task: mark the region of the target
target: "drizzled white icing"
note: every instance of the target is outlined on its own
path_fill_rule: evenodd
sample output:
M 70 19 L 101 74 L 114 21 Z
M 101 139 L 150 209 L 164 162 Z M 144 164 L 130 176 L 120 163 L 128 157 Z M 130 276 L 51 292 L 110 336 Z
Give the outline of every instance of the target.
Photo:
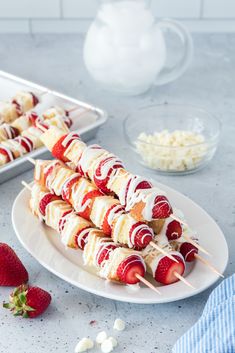
M 72 132 L 71 132 L 69 133 L 68 133 L 66 137 L 64 139 L 62 143 L 62 145 L 63 147 L 67 147 L 70 142 L 75 139 L 80 139 L 76 133 Z
M 87 146 L 83 151 L 80 159 L 78 163 L 85 175 L 89 175 L 87 174 L 90 169 L 92 169 L 92 164 L 97 162 L 97 159 L 106 152 L 106 151 L 102 149 L 99 145 L 89 145 L 91 146 Z

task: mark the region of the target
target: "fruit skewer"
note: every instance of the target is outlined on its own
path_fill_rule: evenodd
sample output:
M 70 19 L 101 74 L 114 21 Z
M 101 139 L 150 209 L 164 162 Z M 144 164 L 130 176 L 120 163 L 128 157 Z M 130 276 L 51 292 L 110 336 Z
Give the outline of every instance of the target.
M 149 221 L 149 209 L 154 213 L 154 217 L 159 218 L 151 222 L 151 226 L 154 229 L 158 228 L 163 219 L 170 217 L 174 218 L 169 202 L 159 189 L 153 188 L 150 182 L 140 177 L 132 175 L 124 170 L 121 161 L 115 156 L 110 154 L 97 145 L 93 145 L 88 147 L 85 143 L 81 141 L 78 135 L 73 133 L 65 134 L 55 128 L 51 128 L 40 137 L 46 147 L 52 152 L 53 156 L 65 162 L 71 161 L 83 176 L 92 180 L 95 185 L 102 191 L 108 193 L 110 189 L 106 189 L 113 177 L 119 186 L 121 180 L 120 175 L 124 176 L 128 175 L 126 185 L 122 192 L 120 199 L 131 197 L 131 195 L 136 195 L 139 191 L 147 194 L 147 199 L 144 198 L 136 203 L 130 210 L 130 215 L 140 221 Z M 190 241 L 204 253 L 209 254 L 209 252 L 191 240 Z M 125 204 L 125 202 L 120 201 L 121 204 Z M 143 210 L 148 209 L 147 213 Z M 155 191 L 159 194 L 157 197 Z M 119 194 L 113 189 L 111 190 Z M 143 211 L 145 216 L 143 219 Z M 139 199 L 140 194 L 136 199 Z M 152 246 L 156 248 L 153 244 Z
M 5 123 L 10 123 L 12 122 L 19 117 L 29 110 L 36 106 L 39 102 L 39 98 L 33 93 L 32 92 L 20 91 L 8 102 L 0 102 L 0 124 Z
M 140 273 L 144 268 L 140 269 L 138 264 L 139 259 L 135 257 L 141 253 L 125 248 L 114 242 L 101 231 L 93 228 L 93 224 L 77 215 L 72 211 L 74 211 L 70 205 L 54 194 L 50 193 L 47 189 L 43 188 L 39 184 L 35 184 L 31 190 L 31 210 L 35 213 L 50 226 L 60 232 L 62 241 L 65 245 L 74 248 L 79 248 L 84 250 L 83 256 L 85 265 L 91 265 L 101 269 L 100 273 L 103 277 L 114 280 L 120 280 L 131 285 L 136 283 L 136 277 L 141 281 L 153 289 L 150 283 L 142 278 Z M 154 278 L 163 284 L 171 284 L 178 280 L 182 281 L 192 288 L 192 285 L 185 279 L 181 276 L 184 272 L 185 266 L 183 258 L 178 252 L 174 251 L 174 256 L 178 256 L 180 260 L 180 264 L 175 264 L 173 260 L 167 261 L 167 256 L 162 256 L 159 262 L 159 266 L 156 266 Z M 30 188 L 27 184 L 23 182 L 26 187 Z M 148 268 L 148 259 L 146 256 L 147 266 Z M 128 255 L 128 261 L 125 259 Z
M 168 200 L 162 191 L 154 187 L 148 180 L 132 174 L 125 170 L 122 163 L 117 157 L 96 145 L 87 146 L 84 142 L 82 142 L 79 136 L 72 134 L 65 134 L 57 129 L 53 128 L 43 134 L 41 138 L 46 147 L 51 151 L 53 156 L 65 162 L 70 161 L 74 163 L 80 173 L 91 180 L 100 190 L 107 193 L 111 192 L 117 195 L 122 205 L 139 221 L 151 221 L 157 219 L 165 218 L 169 217 L 172 212 L 171 206 Z
M 22 132 L 21 136 L 18 136 L 13 139 L 9 139 L 4 141 L 0 144 L 0 166 L 4 165 L 13 160 L 42 146 L 40 136 L 42 133 L 42 129 L 48 128 L 55 125 L 65 132 L 69 131 L 68 127 L 70 127 L 72 122 L 70 118 L 66 116 L 61 116 L 58 111 L 58 114 L 53 117 L 47 118 L 40 117 L 35 113 L 31 113 L 27 118 L 32 120 L 32 126 L 31 126 Z
M 58 196 L 62 196 L 63 199 L 71 204 L 79 215 L 91 221 L 106 234 L 111 236 L 116 243 L 124 244 L 131 248 L 141 249 L 150 244 L 162 252 L 166 256 L 170 257 L 173 261 L 177 262 L 177 260 L 163 250 L 156 244 L 152 242 L 154 235 L 153 230 L 144 222 L 137 222 L 131 215 L 124 212 L 124 208 L 120 205 L 119 201 L 110 195 L 105 195 L 101 192 L 88 180 L 80 176 L 80 174 L 75 172 L 66 166 L 60 161 L 36 161 L 29 159 L 35 166 L 35 171 L 34 176 L 35 180 Z
M 38 217 L 51 227 L 60 233 L 62 243 L 71 248 L 84 250 L 83 256 L 86 265 L 93 266 L 97 271 L 98 275 L 106 279 L 116 281 L 127 284 L 135 284 L 141 281 L 146 285 L 160 294 L 157 288 L 156 288 L 144 278 L 146 266 L 139 252 L 129 249 L 121 247 L 113 242 L 101 231 L 95 228 L 93 224 L 74 213 L 73 209 L 70 205 L 54 194 L 50 193 L 47 189 L 43 189 L 40 185 L 35 183 L 32 188 L 24 182 L 21 183 L 31 191 L 30 206 L 32 213 Z

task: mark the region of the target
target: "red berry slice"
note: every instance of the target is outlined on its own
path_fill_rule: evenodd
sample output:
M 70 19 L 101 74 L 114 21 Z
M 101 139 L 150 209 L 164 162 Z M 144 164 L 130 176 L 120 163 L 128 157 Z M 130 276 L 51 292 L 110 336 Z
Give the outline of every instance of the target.
M 18 116 L 20 116 L 24 113 L 21 108 L 21 105 L 17 102 L 18 101 L 14 99 L 13 101 L 12 99 L 12 104 L 15 105 L 15 108 Z
M 159 261 L 157 268 L 155 272 L 155 280 L 165 285 L 168 285 L 177 282 L 178 280 L 174 273 L 176 272 L 180 274 L 181 275 L 183 275 L 185 269 L 185 265 L 181 257 L 176 255 L 172 255 L 180 262 L 177 263 L 174 261 L 165 256 Z
M 143 222 L 138 222 L 132 226 L 129 233 L 130 238 L 133 245 L 139 250 L 143 249 L 144 248 L 153 240 L 153 235 L 154 237 L 153 231 Z
M 111 190 L 107 188 L 107 184 L 110 178 L 110 176 L 113 170 L 120 168 L 123 168 L 121 161 L 117 160 L 118 159 L 114 156 L 110 156 L 112 157 L 108 157 L 101 161 L 95 171 L 94 176 L 94 182 L 99 189 L 105 193 L 109 193 L 112 191 Z M 102 173 L 105 167 L 106 168 L 108 163 L 109 167 L 110 166 L 109 170 L 106 173 L 107 176 L 106 177 L 102 179 Z
M 70 203 L 70 201 L 72 190 L 73 185 L 79 181 L 80 177 L 81 176 L 76 176 L 68 182 L 65 182 L 62 188 L 62 190 L 61 195 L 63 200 Z
M 19 135 L 19 130 L 16 128 L 12 126 L 11 125 L 9 130 L 11 131 L 9 131 L 6 129 L 5 129 L 7 136 L 8 139 L 13 139 Z
M 60 200 L 61 199 L 57 196 L 53 194 L 49 193 L 45 195 L 44 195 L 40 201 L 39 206 L 39 210 L 42 215 L 45 216 L 46 212 L 46 208 L 49 203 L 56 200 Z
M 75 237 L 75 245 L 76 247 L 82 249 L 80 250 L 84 250 L 84 248 L 86 244 L 86 240 L 88 235 L 91 228 L 90 227 L 86 227 L 77 232 L 76 236 Z M 81 233 L 83 232 L 84 233 L 81 238 Z M 83 231 L 88 230 L 85 232 Z
M 180 238 L 182 234 L 182 227 L 180 223 L 178 221 L 174 220 L 168 224 L 166 231 L 166 235 L 169 241 L 172 241 Z
M 168 218 L 172 212 L 173 212 L 170 204 L 168 200 L 165 196 L 161 195 L 160 195 L 155 198 L 154 206 L 152 212 L 152 218 L 155 219 L 161 219 Z
M 79 135 L 77 134 L 75 134 L 71 135 L 71 137 L 68 142 L 64 147 L 63 144 L 64 139 L 69 135 L 65 134 L 67 135 L 62 136 L 55 144 L 53 147 L 51 152 L 54 157 L 61 160 L 65 162 L 67 162 L 69 161 L 64 155 L 65 152 L 68 147 L 72 142 L 73 140 L 78 139 L 79 139 Z
M 14 159 L 14 157 L 12 153 L 7 151 L 4 147 L 0 147 L 0 154 L 2 154 L 6 157 L 6 161 L 7 163 Z
M 136 274 L 140 274 L 138 275 L 143 276 L 145 275 L 145 266 L 141 258 L 137 255 L 131 255 L 119 264 L 117 271 L 117 275 L 119 278 L 121 282 L 128 284 L 135 284 L 139 282 L 139 280 L 136 276 Z
M 36 122 L 39 118 L 38 114 L 35 112 L 31 112 L 28 116 L 29 121 L 30 121 L 33 126 L 36 126 Z
M 37 97 L 34 93 L 30 92 L 32 96 L 33 106 L 35 106 L 39 103 L 39 99 Z
M 33 143 L 28 137 L 24 137 L 20 136 L 16 138 L 15 137 L 15 141 L 16 141 L 24 148 L 27 153 L 31 152 L 33 149 Z
M 65 225 L 65 221 L 66 222 L 64 217 L 68 214 L 69 214 L 73 211 L 71 210 L 67 210 L 69 211 L 64 212 L 62 216 L 59 221 L 58 227 L 60 234 L 63 230 Z
M 104 262 L 102 261 L 108 260 L 110 255 L 110 252 L 117 248 L 117 245 L 113 244 L 110 244 L 106 246 L 101 246 L 103 249 L 102 250 L 98 252 L 96 260 L 99 266 Z
M 186 262 L 191 262 L 195 260 L 195 254 L 199 253 L 198 252 L 198 249 L 192 244 L 188 242 L 185 242 L 181 244 L 180 248 L 180 252 L 183 256 Z
M 117 204 L 115 204 L 111 206 L 106 213 L 104 217 L 103 223 L 102 225 L 102 229 L 104 233 L 110 236 L 112 231 L 112 229 L 108 221 L 108 216 L 109 218 L 110 213 L 113 209 L 113 208 L 117 207 Z M 115 214 L 120 213 L 120 214 L 124 212 L 124 207 L 121 206 L 120 205 L 114 213 Z
M 84 211 L 78 212 L 77 212 L 79 216 L 84 218 L 88 220 L 90 219 L 91 208 L 92 204 L 92 198 L 93 199 L 96 197 L 103 196 L 103 193 L 101 191 L 97 190 L 93 190 L 89 192 L 84 196 L 84 197 L 82 201 L 82 206 L 89 200 L 91 200 L 91 201 L 87 207 L 86 207 Z
M 152 188 L 152 184 L 150 182 L 146 181 L 143 181 L 139 183 L 136 188 L 135 191 L 142 189 L 147 189 Z

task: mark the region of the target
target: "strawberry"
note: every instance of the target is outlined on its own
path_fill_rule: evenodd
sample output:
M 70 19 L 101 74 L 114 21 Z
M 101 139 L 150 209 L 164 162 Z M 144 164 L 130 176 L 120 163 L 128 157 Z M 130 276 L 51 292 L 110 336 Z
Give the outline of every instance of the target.
M 181 237 L 182 233 L 182 227 L 180 223 L 178 221 L 174 220 L 168 224 L 166 231 L 166 235 L 169 241 L 175 240 Z
M 122 163 L 114 156 L 111 156 L 106 158 L 101 161 L 95 171 L 94 176 L 94 182 L 95 184 L 102 192 L 106 193 L 110 193 L 112 191 L 106 187 L 108 186 L 106 186 L 110 178 L 111 173 L 116 169 L 121 168 L 123 167 Z M 104 169 L 105 171 L 107 163 L 109 168 L 108 171 L 106 173 L 106 177 L 104 178 L 102 178 L 102 173 Z
M 19 130 L 16 128 L 12 126 L 9 126 L 10 130 L 9 132 L 10 132 L 8 135 L 8 130 L 6 130 L 8 138 L 11 139 L 13 139 L 19 135 Z
M 63 230 L 65 225 L 65 221 L 64 217 L 68 214 L 72 212 L 72 210 L 67 210 L 69 211 L 64 212 L 62 216 L 59 221 L 58 226 L 58 227 L 60 234 Z
M 42 215 L 45 216 L 46 210 L 47 205 L 51 202 L 56 200 L 60 200 L 61 199 L 57 196 L 53 194 L 49 193 L 48 193 L 44 195 L 40 201 L 39 206 L 39 210 Z
M 140 250 L 146 247 L 153 239 L 154 234 L 153 233 L 151 229 L 143 222 L 136 222 L 131 228 L 129 233 L 130 239 L 132 239 L 132 242 L 136 249 Z M 133 237 L 133 232 L 135 232 L 134 237 L 134 239 L 131 238 Z M 140 228 L 136 231 L 135 233 L 136 228 Z
M 152 188 L 152 186 L 150 182 L 146 181 L 143 181 L 139 183 L 136 188 L 135 191 L 142 189 L 147 189 Z
M 51 295 L 46 291 L 38 287 L 31 287 L 27 285 L 21 285 L 14 290 L 11 294 L 9 299 L 9 303 L 3 303 L 3 307 L 11 310 L 14 316 L 22 316 L 25 318 L 35 318 L 40 315 L 46 310 L 49 305 L 51 301 Z
M 2 154 L 7 157 L 6 158 L 7 163 L 11 161 L 11 156 L 14 160 L 14 157 L 12 153 L 7 151 L 4 147 L 0 147 L 0 154 Z M 8 154 L 11 153 L 11 155 Z
M 28 116 L 29 121 L 31 122 L 33 126 L 36 126 L 36 122 L 39 117 L 37 113 L 35 112 L 31 112 Z
M 28 281 L 28 273 L 26 269 L 12 248 L 10 248 L 7 244 L 3 243 L 0 243 L 0 286 L 17 286 L 22 284 Z
M 160 195 L 155 198 L 154 206 L 152 212 L 152 218 L 155 219 L 161 219 L 168 218 L 173 211 L 168 200 L 165 196 L 161 195 Z
M 70 203 L 70 199 L 73 185 L 79 181 L 80 177 L 81 176 L 76 176 L 73 178 L 68 182 L 63 185 L 61 195 L 63 200 Z
M 97 253 L 97 259 L 96 259 L 99 266 L 103 263 L 102 262 L 109 259 L 110 252 L 118 247 L 116 246 L 118 245 L 113 244 L 109 244 L 109 245 L 103 247 L 103 249 Z
M 104 233 L 110 236 L 112 231 L 111 227 L 108 221 L 108 218 L 110 213 L 113 208 L 117 207 L 117 204 L 115 204 L 111 206 L 106 213 L 104 217 L 103 223 L 102 225 L 102 229 Z M 124 212 L 124 207 L 120 206 L 115 212 L 115 214 L 117 213 L 121 213 L 120 214 Z
M 69 161 L 64 155 L 65 152 L 68 147 L 72 142 L 75 139 L 79 139 L 79 135 L 77 134 L 73 134 L 66 145 L 67 146 L 63 146 L 63 144 L 62 144 L 64 140 L 67 136 L 67 135 L 68 134 L 64 135 L 57 141 L 53 147 L 51 152 L 54 157 L 61 160 L 65 162 L 67 162 Z
M 127 284 L 135 284 L 139 282 L 139 280 L 136 276 L 136 274 L 143 276 L 145 275 L 145 266 L 141 259 L 138 255 L 131 255 L 121 262 L 118 267 L 117 271 L 117 275 L 120 281 Z
M 155 280 L 165 285 L 171 284 L 178 281 L 178 279 L 174 274 L 175 271 L 181 275 L 183 275 L 185 269 L 185 265 L 181 257 L 176 255 L 172 255 L 180 262 L 177 263 L 174 261 L 165 256 L 160 260 L 156 269 L 155 274 Z
M 23 115 L 24 111 L 23 113 L 21 106 L 17 101 L 17 100 L 14 99 L 13 98 L 12 103 L 15 107 L 17 115 L 19 116 Z
M 32 96 L 33 106 L 35 106 L 39 103 L 39 99 L 37 97 L 34 93 L 30 92 Z
M 82 206 L 89 200 L 91 200 L 91 201 L 87 207 L 86 207 L 84 211 L 78 212 L 77 212 L 79 216 L 84 218 L 88 220 L 90 219 L 91 205 L 92 207 L 92 199 L 94 199 L 96 197 L 103 196 L 103 193 L 101 191 L 97 190 L 93 190 L 89 192 L 84 196 L 84 197 L 82 201 Z
M 18 137 L 16 137 L 15 140 L 16 141 L 24 148 L 27 153 L 31 152 L 33 149 L 33 143 L 28 137 L 24 137 L 20 136 Z
M 180 252 L 183 256 L 186 262 L 191 262 L 195 260 L 195 254 L 199 253 L 198 252 L 198 249 L 192 244 L 188 242 L 185 242 L 181 244 L 180 248 Z
M 90 227 L 85 227 L 87 228 L 84 228 L 77 232 L 76 236 L 75 237 L 75 247 L 80 248 L 82 251 L 84 248 L 86 243 L 86 239 L 89 233 Z M 86 231 L 85 233 L 82 237 L 82 238 L 79 239 L 79 235 L 86 229 L 87 229 L 87 233 Z

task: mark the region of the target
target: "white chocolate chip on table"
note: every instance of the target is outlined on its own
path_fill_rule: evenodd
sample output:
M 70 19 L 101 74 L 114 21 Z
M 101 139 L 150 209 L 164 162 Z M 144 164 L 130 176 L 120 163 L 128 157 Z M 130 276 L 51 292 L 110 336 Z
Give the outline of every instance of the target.
M 107 333 L 104 331 L 102 331 L 98 333 L 96 337 L 96 341 L 98 344 L 102 344 L 107 338 Z
M 119 331 L 123 331 L 125 328 L 125 322 L 119 318 L 117 318 L 114 323 L 113 328 L 114 329 Z
M 79 353 L 84 352 L 93 348 L 94 346 L 94 342 L 89 338 L 85 337 L 81 339 L 77 344 L 74 351 L 75 353 Z

